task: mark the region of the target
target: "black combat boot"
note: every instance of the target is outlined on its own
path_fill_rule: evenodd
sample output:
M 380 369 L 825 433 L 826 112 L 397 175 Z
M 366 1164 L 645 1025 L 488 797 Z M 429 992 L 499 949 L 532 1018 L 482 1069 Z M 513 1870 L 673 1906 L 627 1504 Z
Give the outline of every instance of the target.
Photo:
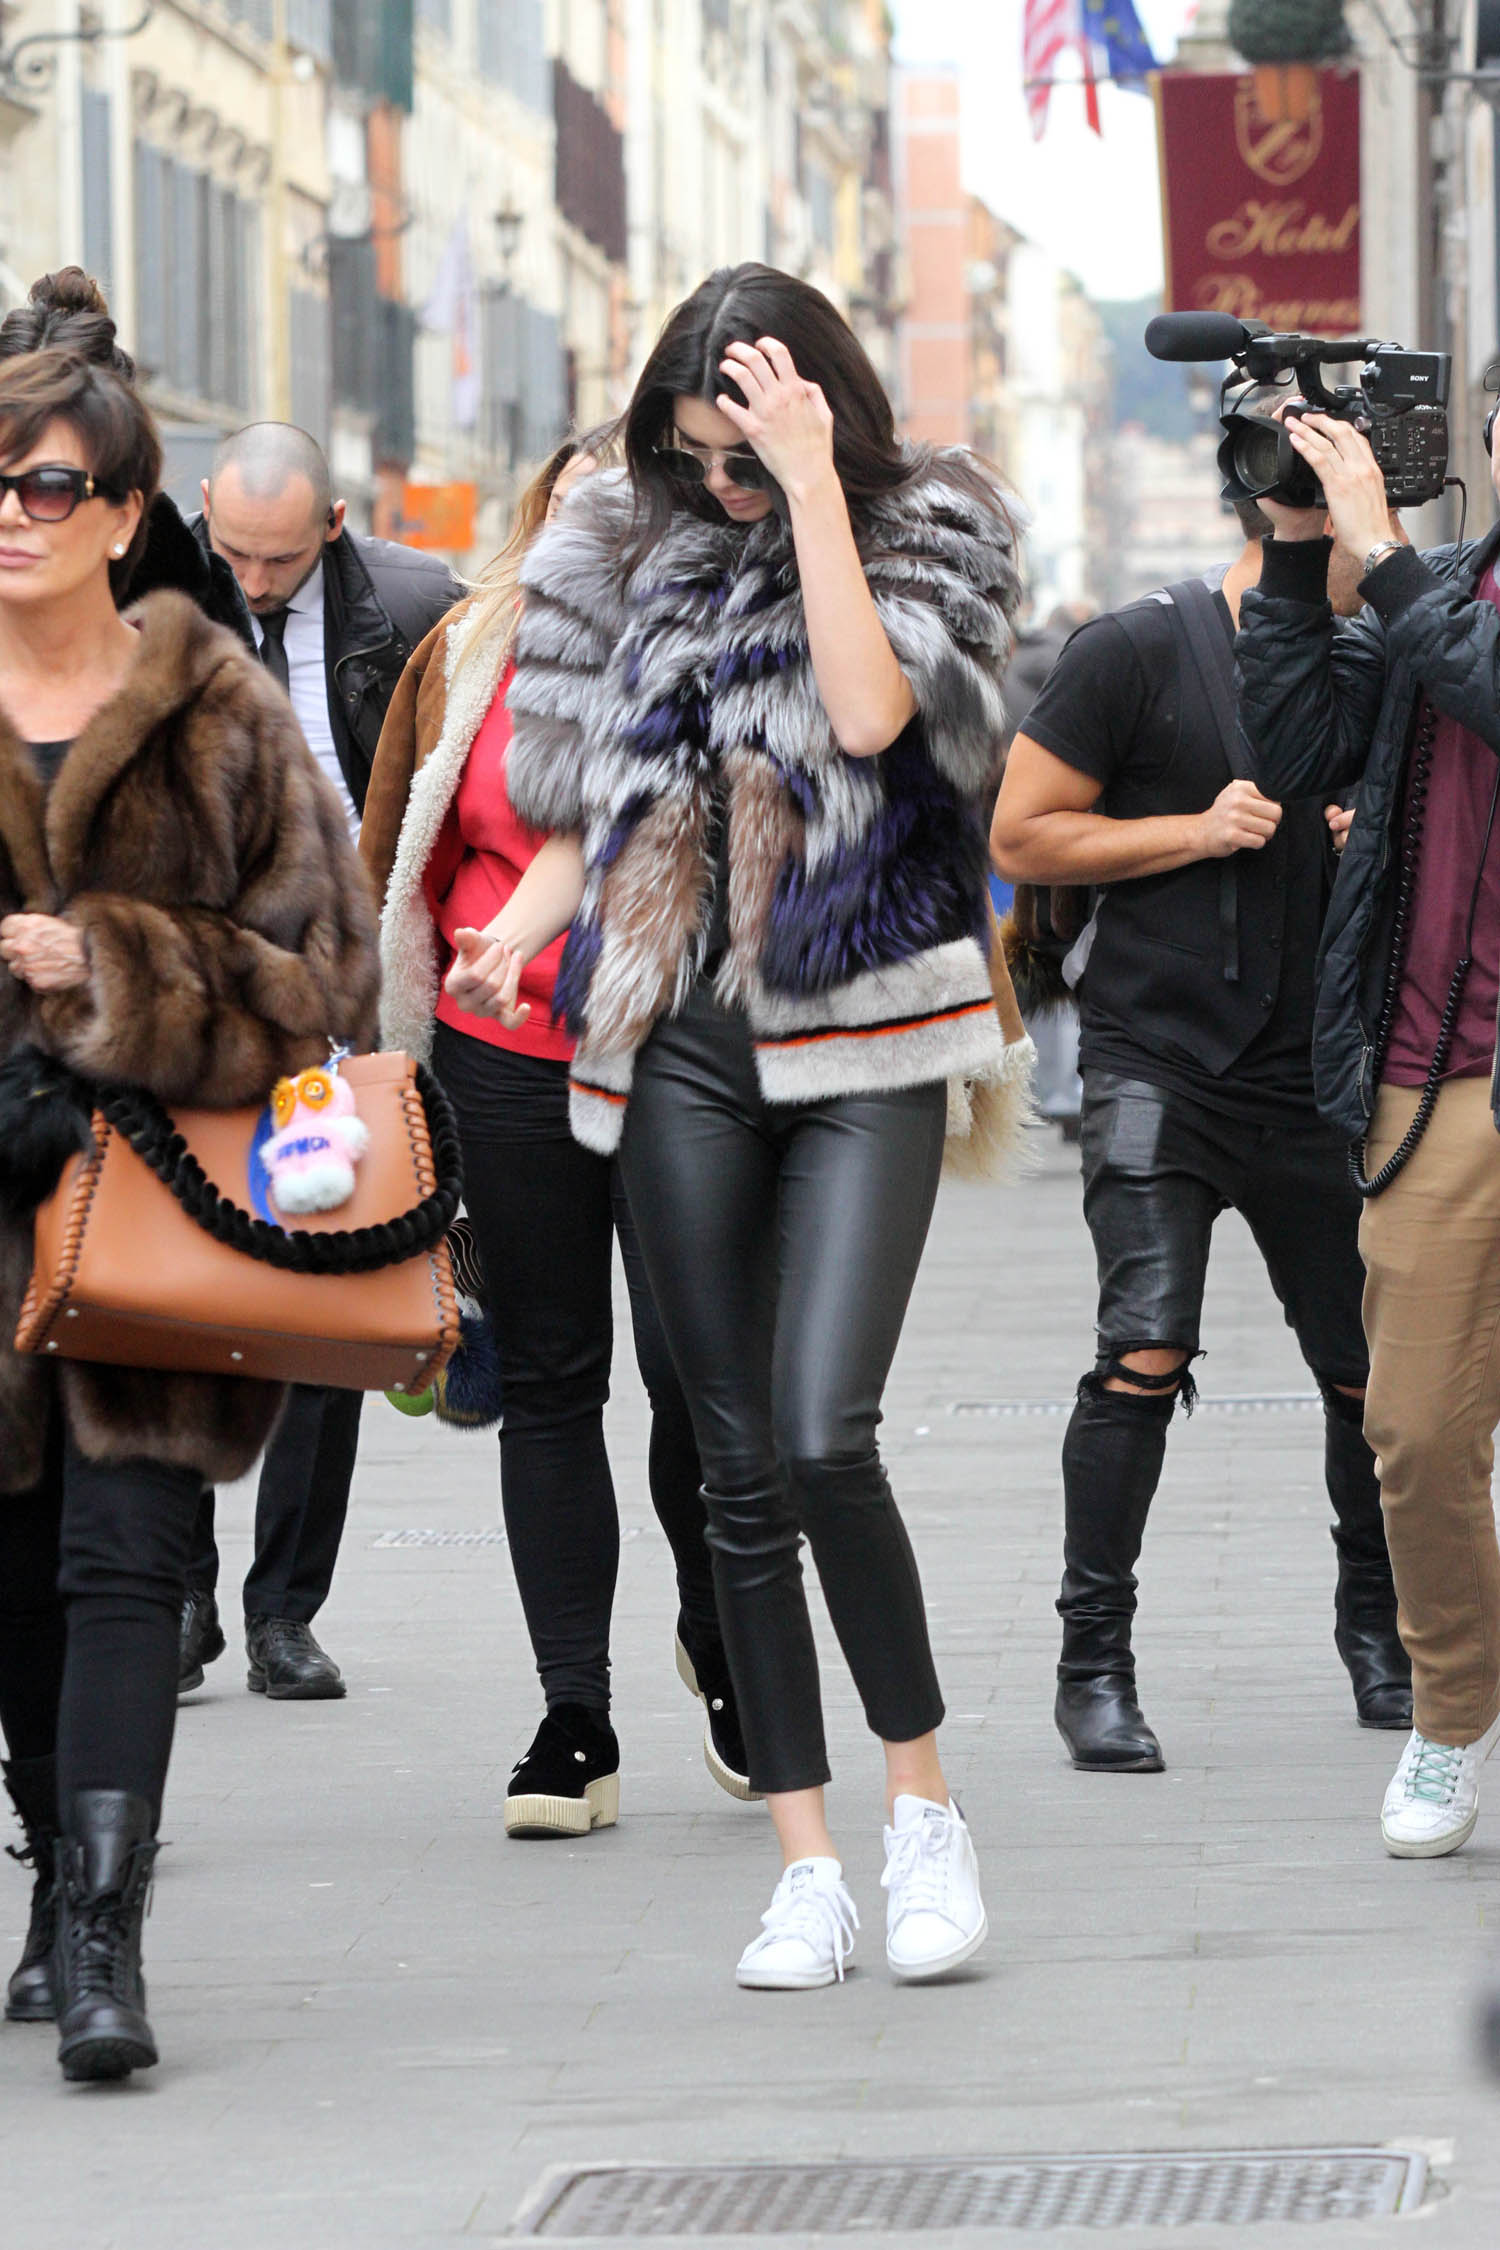
M 1089 1376 L 1081 1386 L 1063 1446 L 1065 1505 L 1065 1568 L 1057 1607 L 1064 1625 L 1055 1710 L 1056 1723 L 1076 1768 L 1092 1771 L 1150 1772 L 1164 1769 L 1162 1750 L 1137 1701 L 1131 1635 L 1137 1581 L 1134 1574 L 1149 1510 L 1159 1479 L 1176 1392 L 1126 1393 L 1107 1390 L 1098 1376 Z
M 112 2080 L 157 2063 L 157 2048 L 145 2012 L 146 1996 L 141 1964 L 141 1938 L 156 1851 L 151 1810 L 145 1798 L 119 1791 L 76 1791 L 63 1809 L 63 1831 L 59 1845 L 61 1908 L 54 1971 L 60 2066 L 69 2081 Z
M 42 2023 L 54 2019 L 52 1957 L 58 1922 L 58 1888 L 56 1864 L 57 1824 L 55 1761 L 50 1758 L 8 1761 L 3 1768 L 7 1789 L 23 1826 L 25 1840 L 21 1848 L 7 1846 L 8 1854 L 33 1873 L 33 1886 L 29 1923 L 20 1959 L 9 1979 L 4 2014 L 9 2021 Z
M 1397 1600 L 1390 1567 L 1373 1454 L 1362 1432 L 1363 1400 L 1351 1399 L 1325 1382 L 1325 1468 L 1327 1487 L 1336 1520 L 1331 1533 L 1338 1557 L 1334 1644 L 1351 1678 L 1358 1723 L 1373 1729 L 1408 1731 L 1413 1723 L 1411 1666 L 1397 1629 Z

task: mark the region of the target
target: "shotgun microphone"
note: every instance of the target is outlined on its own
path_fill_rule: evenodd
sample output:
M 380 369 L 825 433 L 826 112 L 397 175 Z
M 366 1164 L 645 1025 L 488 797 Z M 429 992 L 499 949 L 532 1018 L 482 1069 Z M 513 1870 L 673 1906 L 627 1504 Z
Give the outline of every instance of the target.
M 1148 323 L 1144 339 L 1148 352 L 1159 360 L 1173 362 L 1209 362 L 1232 358 L 1243 350 L 1255 331 L 1237 318 L 1219 312 L 1160 314 Z

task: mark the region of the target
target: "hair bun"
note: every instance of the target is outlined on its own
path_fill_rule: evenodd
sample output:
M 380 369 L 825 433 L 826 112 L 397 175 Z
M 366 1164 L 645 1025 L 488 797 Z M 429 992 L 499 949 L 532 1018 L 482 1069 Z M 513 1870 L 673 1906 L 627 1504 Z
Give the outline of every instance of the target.
M 44 349 L 62 350 L 97 366 L 106 367 L 126 381 L 134 381 L 134 361 L 118 344 L 106 297 L 96 280 L 75 263 L 39 277 L 31 286 L 26 304 L 14 307 L 0 321 L 0 360 Z
M 58 314 L 91 314 L 109 318 L 108 302 L 97 281 L 79 266 L 71 265 L 52 273 L 45 274 L 34 281 L 28 293 L 28 301 L 42 311 Z

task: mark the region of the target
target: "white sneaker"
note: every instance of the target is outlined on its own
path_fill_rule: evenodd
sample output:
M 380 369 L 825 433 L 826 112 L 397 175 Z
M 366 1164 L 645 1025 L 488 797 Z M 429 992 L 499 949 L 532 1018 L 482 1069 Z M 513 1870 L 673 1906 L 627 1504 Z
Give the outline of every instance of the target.
M 850 1956 L 859 1920 L 852 1898 L 842 1880 L 841 1862 L 830 1857 L 811 1857 L 794 1863 L 785 1869 L 763 1919 L 763 1933 L 746 1948 L 737 1967 L 736 1980 L 741 1987 L 760 1989 L 810 1989 L 843 1980 L 845 1960 Z
M 987 1936 L 987 1919 L 979 1888 L 977 1860 L 970 1833 L 956 1803 L 945 1806 L 904 1794 L 895 1798 L 894 1825 L 884 1831 L 888 1861 L 881 1883 L 887 1891 L 887 1958 L 892 1974 L 902 1981 L 919 1981 L 943 1975 L 975 1955 Z
M 1384 1798 L 1381 1820 L 1382 1837 L 1389 1854 L 1401 1858 L 1440 1857 L 1463 1846 L 1476 1825 L 1479 1770 L 1491 1752 L 1500 1729 L 1499 1720 L 1473 1744 L 1455 1747 L 1434 1742 L 1413 1730 Z

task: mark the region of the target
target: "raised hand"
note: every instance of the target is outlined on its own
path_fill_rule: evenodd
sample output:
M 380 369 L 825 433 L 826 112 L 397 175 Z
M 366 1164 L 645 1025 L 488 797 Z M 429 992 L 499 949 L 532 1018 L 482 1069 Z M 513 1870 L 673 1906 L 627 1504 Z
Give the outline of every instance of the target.
M 819 386 L 801 378 L 786 346 L 774 337 L 763 337 L 754 345 L 737 342 L 728 345 L 719 369 L 743 391 L 746 404 L 727 392 L 716 395 L 715 406 L 740 429 L 789 499 L 801 499 L 826 480 L 835 479 L 832 413 Z

